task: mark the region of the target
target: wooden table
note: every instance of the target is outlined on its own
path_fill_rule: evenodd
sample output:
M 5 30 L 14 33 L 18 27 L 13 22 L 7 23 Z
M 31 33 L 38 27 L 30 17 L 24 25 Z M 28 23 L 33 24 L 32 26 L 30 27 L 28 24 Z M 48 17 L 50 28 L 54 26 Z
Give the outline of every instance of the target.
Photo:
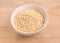
M 0 43 L 60 43 L 60 0 L 0 0 Z M 12 27 L 10 23 L 10 19 L 11 15 L 15 8 L 23 4 L 27 4 L 30 3 L 36 4 L 43 7 L 44 8 L 45 8 L 48 13 L 49 19 L 48 25 L 47 26 L 42 32 L 37 34 L 37 35 L 30 37 L 26 37 L 22 36 L 17 33 L 16 32 Z

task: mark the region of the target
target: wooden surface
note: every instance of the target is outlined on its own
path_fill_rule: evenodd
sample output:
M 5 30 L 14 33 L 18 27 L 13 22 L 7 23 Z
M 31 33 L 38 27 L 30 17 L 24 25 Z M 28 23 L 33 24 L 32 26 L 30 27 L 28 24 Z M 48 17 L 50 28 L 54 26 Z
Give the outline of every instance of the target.
M 60 43 L 60 0 L 0 0 L 0 43 Z M 36 4 L 43 7 L 44 8 L 45 8 L 48 13 L 49 18 L 49 22 L 47 27 L 40 33 L 37 34 L 37 35 L 30 37 L 25 37 L 20 35 L 16 33 L 14 29 L 12 27 L 10 23 L 10 17 L 15 8 L 23 4 L 27 4 L 30 3 Z

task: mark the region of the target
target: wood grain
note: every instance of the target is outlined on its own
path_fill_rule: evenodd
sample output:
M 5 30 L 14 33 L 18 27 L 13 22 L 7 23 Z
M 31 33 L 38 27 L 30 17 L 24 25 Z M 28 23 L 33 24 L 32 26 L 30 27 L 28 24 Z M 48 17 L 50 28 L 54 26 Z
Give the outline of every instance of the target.
M 60 43 L 60 0 L 0 0 L 0 43 Z M 10 19 L 11 15 L 15 8 L 23 4 L 28 4 L 31 3 L 41 6 L 46 9 L 47 13 L 48 11 L 49 21 L 47 27 L 40 33 L 37 34 L 37 35 L 30 37 L 26 37 L 22 36 L 15 32 L 15 31 L 12 27 L 10 23 Z

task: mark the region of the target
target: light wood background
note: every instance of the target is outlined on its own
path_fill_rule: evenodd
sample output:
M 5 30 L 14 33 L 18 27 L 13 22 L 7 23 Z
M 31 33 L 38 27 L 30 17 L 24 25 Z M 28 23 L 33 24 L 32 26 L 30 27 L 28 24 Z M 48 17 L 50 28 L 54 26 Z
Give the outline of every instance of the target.
M 0 0 L 0 43 L 60 43 L 60 0 Z M 12 27 L 10 23 L 10 19 L 11 15 L 14 10 L 14 9 L 23 4 L 29 4 L 30 3 L 36 4 L 40 6 L 41 6 L 46 9 L 47 13 L 48 11 L 49 21 L 47 27 L 40 33 L 37 34 L 37 35 L 30 37 L 25 37 L 20 35 L 16 33 L 14 29 Z

